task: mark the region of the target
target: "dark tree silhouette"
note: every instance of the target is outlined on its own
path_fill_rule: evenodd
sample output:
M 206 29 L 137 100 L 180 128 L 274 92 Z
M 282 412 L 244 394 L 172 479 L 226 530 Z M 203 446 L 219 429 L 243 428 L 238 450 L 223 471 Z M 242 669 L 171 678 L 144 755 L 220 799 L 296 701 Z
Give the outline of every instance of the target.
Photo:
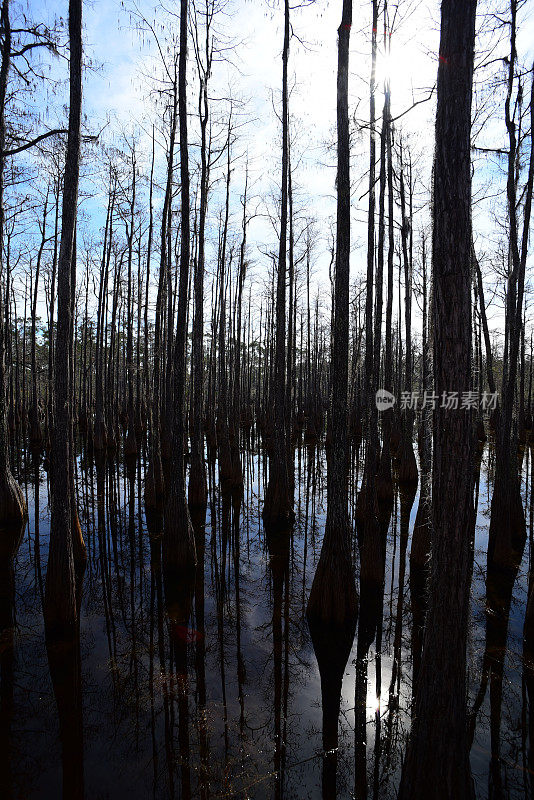
M 164 523 L 163 548 L 164 569 L 167 577 L 166 585 L 167 601 L 172 604 L 171 597 L 182 574 L 196 565 L 195 540 L 187 503 L 185 465 L 184 461 L 186 354 L 188 286 L 190 254 L 190 190 L 187 129 L 187 105 L 186 82 L 187 50 L 188 0 L 181 0 L 180 13 L 180 46 L 178 80 L 178 109 L 180 138 L 181 228 L 180 262 L 177 321 L 173 363 L 174 377 L 172 444 L 172 465 L 166 503 Z
M 330 372 L 331 397 L 328 423 L 331 440 L 327 480 L 327 519 L 322 547 L 307 606 L 307 616 L 320 672 L 323 709 L 323 747 L 325 752 L 323 770 L 323 799 L 336 795 L 337 731 L 342 679 L 354 636 L 358 609 L 358 601 L 350 550 L 350 532 L 348 516 L 348 414 L 349 282 L 350 254 L 350 185 L 348 99 L 349 45 L 352 20 L 352 0 L 344 0 L 341 23 L 338 29 L 337 122 L 338 137 L 337 206 L 337 239 L 332 356 Z
M 9 461 L 6 398 L 6 351 L 8 327 L 7 323 L 9 302 L 8 291 L 9 282 L 6 278 L 5 271 L 7 267 L 4 263 L 4 185 L 6 128 L 5 115 L 6 97 L 11 57 L 11 37 L 9 0 L 3 0 L 0 19 L 3 31 L 0 71 L 0 531 L 19 527 L 26 514 L 26 504 L 21 490 L 11 474 Z
M 57 272 L 58 312 L 54 367 L 54 393 L 53 434 L 51 439 L 51 516 L 49 557 L 47 570 L 44 609 L 48 635 L 70 638 L 74 635 L 77 617 L 76 607 L 73 539 L 75 534 L 73 520 L 75 514 L 73 490 L 71 440 L 72 416 L 71 377 L 73 266 L 75 262 L 75 237 L 79 176 L 82 94 L 82 0 L 69 0 L 70 85 L 69 124 L 64 179 L 61 238 Z
M 294 517 L 290 495 L 288 464 L 288 438 L 285 396 L 286 392 L 286 303 L 288 188 L 289 155 L 288 82 L 288 67 L 290 32 L 289 0 L 284 0 L 284 37 L 282 57 L 283 65 L 282 88 L 282 140 L 281 211 L 278 258 L 276 273 L 276 308 L 274 378 L 274 411 L 277 423 L 274 429 L 274 450 L 269 467 L 269 481 L 266 492 L 263 516 L 265 523 L 285 530 Z
M 469 764 L 466 717 L 466 646 L 470 580 L 470 545 L 473 528 L 471 417 L 467 410 L 449 410 L 439 407 L 435 413 L 434 443 L 432 556 L 427 617 L 411 732 L 401 780 L 399 798 L 465 798 L 474 795 Z M 443 0 L 441 11 L 441 32 L 438 73 L 433 212 L 433 300 L 435 390 L 439 397 L 443 391 L 469 391 L 471 375 L 471 193 L 470 139 L 476 0 Z

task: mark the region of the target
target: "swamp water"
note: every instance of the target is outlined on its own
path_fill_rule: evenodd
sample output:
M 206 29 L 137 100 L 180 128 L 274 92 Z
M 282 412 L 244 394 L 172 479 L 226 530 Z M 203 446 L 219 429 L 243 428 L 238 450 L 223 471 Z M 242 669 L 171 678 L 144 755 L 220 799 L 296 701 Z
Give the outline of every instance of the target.
M 295 454 L 295 525 L 286 546 L 268 548 L 261 518 L 267 466 L 264 452 L 250 446 L 243 455 L 245 490 L 239 514 L 219 492 L 217 465 L 210 464 L 208 509 L 188 624 L 170 623 L 166 616 L 161 571 L 161 540 L 148 534 L 142 498 L 143 464 L 108 460 L 97 465 L 82 453 L 76 461 L 78 508 L 89 557 L 83 585 L 79 668 L 80 714 L 64 713 L 61 726 L 45 647 L 42 601 L 48 549 L 49 521 L 47 473 L 24 452 L 14 467 L 28 502 L 29 519 L 15 563 L 15 646 L 4 648 L 0 658 L 1 680 L 0 736 L 3 750 L 0 785 L 1 798 L 61 798 L 62 758 L 68 760 L 68 770 L 83 776 L 84 796 L 90 800 L 164 798 L 314 799 L 322 797 L 321 693 L 319 674 L 304 611 L 319 554 L 325 521 L 326 469 L 324 448 L 299 446 Z M 469 710 L 476 706 L 471 757 L 477 797 L 531 797 L 534 783 L 528 731 L 532 727 L 523 662 L 522 632 L 532 545 L 532 458 L 528 447 L 523 456 L 522 475 L 528 537 L 517 576 L 490 591 L 486 609 L 486 555 L 494 455 L 491 445 L 485 446 L 477 489 L 477 514 L 468 651 Z M 345 671 L 341 700 L 336 797 L 395 798 L 410 721 L 412 650 L 409 553 L 418 494 L 411 510 L 409 540 L 400 536 L 400 505 L 398 490 L 388 534 L 381 653 L 372 645 L 367 658 L 367 689 L 356 698 L 356 638 Z M 56 688 L 57 697 L 73 678 L 67 667 Z M 351 500 L 354 513 L 357 479 L 352 477 Z M 362 471 L 361 457 L 354 461 L 354 476 Z

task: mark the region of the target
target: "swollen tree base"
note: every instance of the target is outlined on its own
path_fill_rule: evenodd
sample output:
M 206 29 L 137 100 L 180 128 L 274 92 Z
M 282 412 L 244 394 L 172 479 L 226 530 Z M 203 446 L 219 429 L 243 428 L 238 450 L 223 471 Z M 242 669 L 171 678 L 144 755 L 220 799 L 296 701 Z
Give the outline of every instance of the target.
M 42 430 L 37 409 L 32 409 L 30 416 L 30 433 L 29 437 L 31 450 L 37 453 L 41 450 L 43 443 L 43 437 Z
M 132 421 L 128 427 L 128 431 L 125 439 L 124 448 L 124 453 L 125 457 L 135 457 L 138 453 L 138 449 L 136 435 L 134 425 Z
M 340 537 L 336 535 L 327 527 L 307 606 L 306 614 L 310 627 L 319 630 L 323 625 L 339 631 L 346 630 L 352 630 L 354 635 L 358 613 L 358 597 L 355 583 L 353 566 L 347 548 L 339 544 Z
M 403 487 L 416 489 L 418 484 L 418 473 L 417 464 L 414 451 L 413 444 L 410 437 L 406 434 L 403 438 L 398 456 L 399 461 L 398 474 L 398 484 Z
M 188 505 L 190 510 L 197 509 L 201 511 L 207 509 L 207 489 L 206 472 L 203 463 L 199 463 L 195 460 L 192 460 L 191 465 L 188 486 Z
M 6 647 L 10 647 L 13 643 L 14 621 L 15 582 L 14 565 L 14 559 L 22 541 L 25 527 L 25 518 L 21 523 L 13 527 L 0 529 L 0 653 L 4 652 Z
M 272 475 L 270 479 L 266 490 L 262 515 L 264 526 L 274 531 L 279 530 L 289 530 L 293 524 L 295 519 L 295 514 L 290 500 L 288 491 L 284 481 L 277 475 Z
M 145 508 L 150 510 L 162 512 L 164 503 L 164 482 L 162 464 L 158 449 L 152 456 L 145 477 L 144 496 Z
M 26 502 L 22 491 L 12 474 L 8 468 L 0 478 L 0 535 L 5 531 L 16 530 L 22 525 L 26 518 L 27 512 Z
M 507 476 L 498 474 L 498 470 L 496 476 L 491 505 L 491 514 L 488 547 L 488 558 L 497 568 L 506 569 L 513 565 L 513 553 L 524 545 L 526 538 L 526 524 L 518 477 L 514 475 Z
M 389 442 L 385 439 L 381 452 L 380 460 L 375 482 L 379 514 L 382 506 L 386 510 L 393 506 L 394 498 L 394 492 L 391 465 L 391 455 Z
M 352 648 L 358 616 L 358 597 L 354 577 L 353 567 L 346 543 L 348 539 L 346 527 L 333 530 L 331 522 L 327 522 L 324 539 L 306 610 L 306 615 L 321 678 L 322 707 L 323 711 L 323 797 L 336 797 L 337 752 L 338 742 L 338 722 L 343 674 Z

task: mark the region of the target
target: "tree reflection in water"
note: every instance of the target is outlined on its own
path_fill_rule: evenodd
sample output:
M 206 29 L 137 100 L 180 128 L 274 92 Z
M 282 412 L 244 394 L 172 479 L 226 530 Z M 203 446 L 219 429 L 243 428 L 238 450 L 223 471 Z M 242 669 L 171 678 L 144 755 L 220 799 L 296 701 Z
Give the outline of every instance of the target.
M 339 638 L 310 635 L 304 609 L 320 552 L 325 516 L 325 456 L 323 443 L 297 445 L 295 455 L 295 522 L 290 531 L 265 531 L 261 522 L 261 499 L 266 485 L 265 454 L 254 430 L 242 455 L 243 492 L 222 491 L 213 452 L 208 460 L 208 506 L 192 513 L 198 568 L 173 584 L 162 580 L 162 511 L 144 509 L 141 461 L 125 463 L 82 452 L 75 463 L 80 519 L 89 557 L 83 584 L 79 638 L 46 647 L 42 614 L 42 581 L 48 553 L 47 476 L 29 452 L 20 460 L 19 479 L 28 499 L 29 523 L 15 558 L 15 593 L 13 589 L 12 548 L 0 566 L 1 687 L 0 706 L 1 797 L 60 797 L 63 783 L 66 797 L 195 798 L 349 798 L 356 788 L 359 797 L 394 798 L 412 712 L 412 665 L 418 661 L 424 605 L 419 559 L 409 559 L 419 496 L 399 486 L 393 471 L 394 504 L 385 499 L 378 511 L 384 569 L 377 585 L 361 584 L 359 546 L 353 548 L 360 599 L 360 628 L 340 645 Z M 532 544 L 532 458 L 528 448 L 522 462 L 528 539 L 486 556 L 493 459 L 491 442 L 482 456 L 475 492 L 478 503 L 473 559 L 472 615 L 469 637 L 469 700 L 472 769 L 479 798 L 531 796 L 533 766 L 530 703 L 534 694 L 532 621 L 525 623 L 524 659 L 522 641 Z M 356 492 L 363 460 L 359 454 L 352 459 L 351 498 L 353 533 Z

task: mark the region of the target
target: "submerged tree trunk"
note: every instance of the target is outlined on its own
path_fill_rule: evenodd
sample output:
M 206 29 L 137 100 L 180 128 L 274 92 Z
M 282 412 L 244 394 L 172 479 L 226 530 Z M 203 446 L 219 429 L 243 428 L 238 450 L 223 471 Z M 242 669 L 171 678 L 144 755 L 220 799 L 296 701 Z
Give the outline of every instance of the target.
M 375 303 L 375 324 L 373 328 L 373 300 L 375 253 L 375 237 L 376 109 L 376 81 L 378 2 L 373 0 L 372 9 L 372 20 L 370 98 L 370 149 L 369 196 L 367 230 L 367 272 L 366 281 L 364 405 L 366 412 L 366 433 L 367 437 L 363 480 L 357 503 L 356 519 L 360 552 L 360 596 L 367 599 L 361 603 L 358 627 L 358 651 L 360 664 L 374 637 L 381 608 L 381 599 L 384 571 L 384 549 L 382 545 L 378 518 L 377 475 L 379 452 L 378 413 L 376 404 L 380 367 L 380 344 L 382 309 L 383 253 L 378 255 L 377 264 Z M 379 203 L 383 205 L 385 185 L 385 151 L 381 159 Z M 383 245 L 384 231 L 379 208 L 379 250 Z M 385 470 L 388 456 L 385 452 L 383 466 Z M 381 486 L 386 483 L 381 472 Z
M 181 208 L 181 236 L 179 286 L 176 334 L 174 345 L 174 406 L 172 436 L 172 461 L 164 521 L 163 553 L 167 601 L 171 607 L 179 579 L 196 564 L 195 541 L 186 498 L 186 481 L 184 456 L 186 355 L 188 285 L 190 254 L 190 189 L 188 155 L 186 81 L 188 0 L 181 0 L 180 17 L 180 44 L 178 100 L 180 140 Z
M 167 240 L 167 223 L 170 216 L 170 208 L 172 201 L 172 185 L 176 129 L 178 113 L 178 104 L 175 69 L 172 95 L 173 99 L 167 165 L 166 187 L 161 226 L 161 239 L 158 286 L 155 315 L 153 372 L 152 387 L 152 402 L 150 412 L 152 434 L 150 448 L 150 459 L 145 482 L 145 503 L 148 508 L 161 510 L 164 488 L 162 461 L 162 433 L 164 429 L 166 415 L 163 413 L 164 387 L 164 379 L 162 367 L 162 356 L 164 352 L 164 310 L 166 291 L 166 274 L 168 267 Z
M 294 518 L 290 495 L 288 467 L 287 427 L 285 395 L 286 363 L 286 277 L 287 243 L 288 189 L 289 148 L 288 127 L 288 65 L 290 30 L 289 11 L 289 0 L 285 0 L 284 25 L 282 100 L 282 138 L 281 213 L 278 259 L 276 275 L 276 303 L 274 391 L 274 452 L 269 463 L 269 480 L 265 497 L 263 517 L 266 524 L 284 529 Z
M 207 137 L 207 129 L 209 116 L 208 83 L 211 71 L 212 53 L 209 34 L 210 15 L 206 12 L 205 62 L 197 53 L 197 61 L 200 85 L 198 103 L 201 138 L 200 156 L 201 160 L 199 225 L 198 236 L 198 250 L 194 265 L 194 307 L 192 357 L 192 408 L 193 416 L 191 430 L 191 465 L 188 490 L 189 507 L 207 508 L 207 488 L 202 427 L 204 406 L 204 362 L 203 339 L 205 244 L 206 219 L 208 202 L 209 160 Z
M 404 174 L 403 148 L 401 143 L 400 149 L 399 184 L 401 215 L 401 231 L 402 253 L 405 282 L 404 286 L 406 339 L 405 340 L 405 390 L 410 397 L 412 390 L 412 370 L 413 366 L 412 355 L 411 325 L 412 297 L 412 198 L 411 158 L 408 174 L 409 182 L 409 210 L 406 214 L 406 204 Z M 414 414 L 412 409 L 408 407 L 404 413 L 401 449 L 398 455 L 399 462 L 398 481 L 408 500 L 411 495 L 413 504 L 418 482 L 418 471 L 413 446 L 413 422 Z
M 337 237 L 334 322 L 331 369 L 331 389 L 329 427 L 332 437 L 332 445 L 328 465 L 327 488 L 327 516 L 323 545 L 308 604 L 308 617 L 339 625 L 356 622 L 357 598 L 349 547 L 350 533 L 348 513 L 348 421 L 347 412 L 348 390 L 349 301 L 350 245 L 350 183 L 349 160 L 348 87 L 349 40 L 352 17 L 352 2 L 344 0 L 342 21 L 338 31 L 338 97 L 337 118 L 338 122 Z
M 411 731 L 399 794 L 399 798 L 466 798 L 474 795 L 469 763 L 466 716 L 466 649 L 470 580 L 470 546 L 474 522 L 472 493 L 471 418 L 468 410 L 449 410 L 439 407 L 435 413 L 434 445 L 432 558 L 427 618 Z M 433 298 L 435 390 L 438 396 L 448 391 L 468 392 L 471 388 L 471 194 L 470 137 L 476 0 L 443 0 L 441 11 L 441 35 L 438 75 L 433 217 Z
M 502 566 L 506 567 L 507 552 L 526 536 L 526 525 L 520 490 L 517 456 L 517 435 L 513 428 L 513 415 L 522 325 L 525 276 L 533 186 L 534 166 L 534 143 L 531 139 L 530 159 L 524 206 L 523 231 L 521 241 L 518 222 L 517 171 L 518 146 L 515 116 L 518 103 L 512 99 L 515 77 L 517 0 L 511 0 L 510 53 L 507 92 L 505 104 L 505 121 L 509 138 L 507 189 L 509 236 L 508 271 L 505 317 L 505 345 L 503 361 L 502 396 L 502 407 L 499 415 L 496 444 L 495 480 L 491 506 L 491 516 L 488 547 L 488 558 L 502 560 Z M 534 75 L 531 89 L 531 102 L 534 99 Z M 534 120 L 534 109 L 531 103 L 531 120 Z
M 337 116 L 338 147 L 337 192 L 337 239 L 332 352 L 330 372 L 330 410 L 328 423 L 331 436 L 331 447 L 327 470 L 327 517 L 323 543 L 307 606 L 307 617 L 320 672 L 323 712 L 323 798 L 336 797 L 338 721 L 343 674 L 352 645 L 357 621 L 358 601 L 350 550 L 350 531 L 348 513 L 348 479 L 349 459 L 348 436 L 349 281 L 350 273 L 350 154 L 348 108 L 349 43 L 352 20 L 352 0 L 343 0 L 342 20 L 338 30 Z
M 44 603 L 45 623 L 48 637 L 71 638 L 75 633 L 77 619 L 73 551 L 73 530 L 74 498 L 72 494 L 71 434 L 72 420 L 71 385 L 72 299 L 72 267 L 74 255 L 79 175 L 82 89 L 82 0 L 69 0 L 70 73 L 70 98 L 68 135 L 63 194 L 62 227 L 58 267 L 58 314 L 55 352 L 53 434 L 51 441 L 51 514 L 49 555 Z
M 421 427 L 421 445 L 419 451 L 421 470 L 421 483 L 418 507 L 414 525 L 410 555 L 410 590 L 412 614 L 412 652 L 413 674 L 412 686 L 414 691 L 417 681 L 421 654 L 425 615 L 427 606 L 427 592 L 429 557 L 431 548 L 431 454 L 432 414 L 430 405 L 422 410 Z M 422 247 L 422 282 L 423 298 L 422 321 L 422 395 L 431 393 L 432 380 L 430 374 L 430 361 L 427 320 L 427 289 L 426 242 L 423 236 Z
M 108 285 L 109 267 L 113 234 L 113 218 L 115 193 L 112 181 L 112 172 L 110 168 L 110 185 L 102 256 L 98 306 L 97 331 L 96 335 L 95 396 L 94 451 L 99 452 L 104 451 L 107 445 L 107 430 L 104 412 L 104 382 L 103 378 L 104 372 L 103 366 L 105 333 L 105 308 Z

